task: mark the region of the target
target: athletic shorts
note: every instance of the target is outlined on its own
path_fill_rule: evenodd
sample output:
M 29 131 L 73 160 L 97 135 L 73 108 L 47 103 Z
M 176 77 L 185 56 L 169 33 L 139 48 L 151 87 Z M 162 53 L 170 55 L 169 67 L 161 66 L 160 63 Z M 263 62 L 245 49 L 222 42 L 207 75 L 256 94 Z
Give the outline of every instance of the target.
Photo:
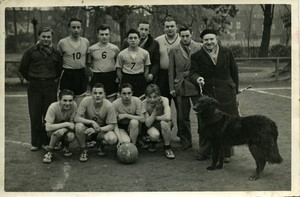
M 144 94 L 145 94 L 146 86 L 146 81 L 145 77 L 143 73 L 141 74 L 129 74 L 123 73 L 123 75 L 121 83 L 128 83 L 132 85 L 133 89 L 133 96 L 139 97 Z
M 64 68 L 60 81 L 60 90 L 67 89 L 71 90 L 73 91 L 75 95 L 80 95 L 84 94 L 87 90 L 87 86 L 88 80 L 86 76 L 85 69 L 86 68 L 78 69 L 66 69 Z
M 118 128 L 121 129 L 125 130 L 128 134 L 129 130 L 129 124 L 118 124 Z
M 119 84 L 115 83 L 116 76 L 116 72 L 114 71 L 110 72 L 102 73 L 93 73 L 90 84 L 92 88 L 95 83 L 99 83 L 103 84 L 105 89 L 106 95 L 107 96 L 114 94 L 117 94 L 118 85 Z

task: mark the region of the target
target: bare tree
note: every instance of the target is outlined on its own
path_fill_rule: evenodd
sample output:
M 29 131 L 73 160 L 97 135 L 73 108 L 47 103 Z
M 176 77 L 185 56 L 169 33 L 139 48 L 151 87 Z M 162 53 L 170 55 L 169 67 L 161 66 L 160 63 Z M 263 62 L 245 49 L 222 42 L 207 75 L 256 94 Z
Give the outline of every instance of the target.
M 263 11 L 264 15 L 264 22 L 262 39 L 260 48 L 258 56 L 261 57 L 267 57 L 268 55 L 268 50 L 270 42 L 271 34 L 271 29 L 274 13 L 274 9 L 275 5 L 273 4 L 268 4 L 262 5 L 261 3 L 261 7 Z

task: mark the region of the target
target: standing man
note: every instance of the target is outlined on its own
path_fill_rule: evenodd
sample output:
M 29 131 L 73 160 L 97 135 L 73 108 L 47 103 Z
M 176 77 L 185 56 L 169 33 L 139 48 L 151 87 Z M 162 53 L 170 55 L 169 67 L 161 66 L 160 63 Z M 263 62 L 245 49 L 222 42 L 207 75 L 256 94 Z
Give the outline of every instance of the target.
M 147 84 L 152 83 L 156 83 L 157 81 L 157 77 L 159 69 L 160 60 L 159 47 L 158 42 L 151 36 L 150 31 L 150 24 L 146 21 L 142 21 L 138 23 L 138 30 L 141 38 L 138 46 L 146 50 L 147 50 L 150 56 L 151 65 L 149 69 L 149 73 L 147 77 Z M 126 49 L 129 45 L 128 40 L 125 40 L 124 45 L 123 43 L 122 49 Z
M 104 149 L 106 144 L 113 145 L 117 143 L 117 137 L 114 132 L 114 128 L 117 121 L 114 108 L 111 102 L 105 99 L 105 93 L 104 86 L 96 82 L 92 88 L 92 95 L 84 98 L 80 104 L 76 113 L 75 118 L 76 125 L 75 126 L 75 134 L 82 151 L 81 155 L 79 159 L 82 162 L 88 161 L 87 146 L 86 142 L 92 140 L 98 142 L 98 146 L 97 155 L 102 156 L 106 154 Z
M 239 81 L 237 65 L 231 51 L 218 45 L 218 34 L 215 30 L 209 29 L 205 29 L 200 35 L 203 41 L 203 48 L 191 56 L 191 68 L 189 77 L 193 83 L 199 86 L 203 86 L 203 94 L 207 95 L 216 99 L 219 103 L 220 110 L 233 116 L 238 116 L 238 109 L 236 101 L 236 95 L 238 92 Z M 199 160 L 203 160 L 208 158 L 211 153 L 211 149 L 210 142 L 202 138 L 201 130 L 200 128 L 199 137 L 199 148 L 200 146 L 199 154 L 197 158 Z M 230 158 L 232 153 L 232 148 L 227 146 L 224 150 L 224 162 L 230 162 Z
M 114 101 L 113 103 L 117 116 L 118 123 L 115 128 L 115 132 L 118 138 L 119 144 L 123 143 L 124 142 L 131 142 L 136 145 L 137 139 L 140 129 L 140 123 L 144 123 L 144 117 L 142 113 L 141 112 L 141 101 L 138 97 L 132 96 L 133 93 L 131 84 L 126 83 L 122 83 L 119 89 L 119 92 L 121 97 Z
M 155 39 L 158 43 L 159 44 L 160 60 L 160 68 L 159 72 L 158 81 L 157 83 L 160 89 L 161 93 L 161 95 L 168 98 L 171 104 L 171 100 L 172 96 L 170 95 L 169 82 L 168 76 L 169 62 L 169 53 L 171 48 L 179 44 L 180 40 L 179 36 L 177 32 L 177 24 L 176 22 L 173 18 L 169 17 L 164 21 L 163 26 L 164 24 L 164 32 L 166 33 L 160 36 Z
M 77 108 L 77 104 L 73 101 L 74 97 L 74 93 L 72 91 L 64 89 L 59 94 L 59 101 L 51 104 L 48 109 L 45 119 L 46 122 L 45 125 L 47 133 L 50 138 L 50 142 L 47 148 L 47 152 L 44 156 L 43 163 L 51 163 L 52 161 L 54 146 L 61 140 L 64 147 L 63 152 L 64 150 L 64 156 L 68 157 L 72 156 L 72 151 L 71 153 L 69 149 L 69 145 L 75 138 L 74 130 L 75 130 L 74 118 Z
M 103 24 L 105 25 L 100 25 L 97 31 L 99 40 L 99 42 L 90 47 L 89 50 L 88 63 L 91 64 L 91 69 L 93 73 L 91 80 L 91 88 L 95 83 L 99 83 L 103 84 L 107 92 L 107 98 L 114 101 L 117 95 L 116 70 L 115 66 L 117 54 L 120 52 L 119 48 L 115 45 L 110 43 L 110 26 Z
M 44 120 L 48 107 L 51 103 L 56 101 L 57 97 L 58 79 L 61 73 L 62 66 L 62 62 L 60 53 L 52 47 L 52 42 L 53 30 L 49 28 L 44 28 L 38 31 L 39 40 L 37 44 L 33 46 L 26 50 L 22 57 L 19 71 L 22 75 L 28 82 L 27 94 L 28 96 L 28 105 L 30 118 L 31 128 L 31 151 L 35 151 L 39 150 L 43 146 L 48 145 L 49 141 L 45 129 L 43 120 Z
M 127 33 L 127 39 L 129 44 L 128 48 L 124 49 L 118 54 L 117 59 L 116 65 L 118 78 L 120 79 L 121 83 L 130 83 L 133 87 L 133 95 L 139 97 L 144 94 L 146 87 L 146 80 L 148 76 L 149 72 L 149 66 L 151 65 L 149 53 L 145 50 L 139 47 L 138 45 L 140 42 L 140 35 L 138 31 L 134 29 L 130 29 Z
M 146 99 L 142 103 L 142 112 L 145 117 L 145 124 L 148 128 L 147 132 L 151 141 L 150 147 L 148 149 L 151 153 L 156 151 L 155 145 L 161 136 L 162 136 L 164 144 L 164 155 L 169 159 L 175 159 L 175 156 L 172 150 L 170 145 L 171 139 L 171 111 L 168 99 L 165 97 L 161 96 L 159 88 L 156 84 L 149 84 L 146 89 L 145 94 Z
M 177 121 L 177 129 L 178 127 L 177 135 L 180 139 L 181 145 L 184 150 L 188 148 L 192 147 L 192 140 L 190 118 L 190 111 L 191 107 L 190 100 L 192 101 L 193 105 L 198 101 L 199 95 L 199 87 L 195 86 L 189 79 L 189 75 L 191 64 L 190 58 L 192 54 L 201 49 L 202 44 L 196 42 L 192 40 L 192 30 L 188 28 L 184 27 L 179 29 L 179 34 L 181 38 L 180 44 L 174 47 L 170 51 L 170 57 L 169 78 L 170 94 L 176 99 Z
M 87 90 L 87 84 L 88 80 L 86 74 L 86 61 L 87 53 L 89 46 L 89 42 L 87 39 L 80 36 L 82 29 L 81 30 L 82 21 L 77 18 L 71 18 L 68 23 L 70 34 L 71 35 L 60 40 L 58 44 L 58 48 L 61 53 L 63 57 L 63 72 L 60 81 L 60 90 L 64 89 L 68 89 L 73 91 L 75 95 L 75 100 L 78 105 L 85 95 Z

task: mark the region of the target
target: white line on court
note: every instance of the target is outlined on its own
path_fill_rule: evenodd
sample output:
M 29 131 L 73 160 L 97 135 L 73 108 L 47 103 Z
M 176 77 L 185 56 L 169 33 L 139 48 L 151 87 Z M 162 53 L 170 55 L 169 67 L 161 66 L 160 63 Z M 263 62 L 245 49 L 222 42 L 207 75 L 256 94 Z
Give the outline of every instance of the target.
M 31 144 L 24 142 L 17 141 L 11 140 L 5 140 L 5 142 L 10 143 L 18 144 L 27 146 L 31 146 Z
M 16 97 L 27 97 L 27 95 L 16 95 L 10 94 L 12 95 L 8 94 L 10 95 L 5 95 L 5 97 L 13 97 L 11 98 Z
M 289 90 L 292 88 L 290 87 L 276 87 L 272 88 L 252 88 L 252 90 Z
M 289 96 L 287 96 L 279 94 L 272 93 L 261 90 L 255 89 L 249 89 L 249 91 L 257 92 L 260 93 L 269 95 L 276 96 L 284 98 L 291 99 L 291 97 Z
M 58 180 L 58 181 L 54 187 L 51 188 L 55 191 L 59 191 L 63 189 L 66 183 L 69 178 L 69 172 L 71 171 L 71 167 L 68 162 L 64 162 L 63 169 L 63 178 Z

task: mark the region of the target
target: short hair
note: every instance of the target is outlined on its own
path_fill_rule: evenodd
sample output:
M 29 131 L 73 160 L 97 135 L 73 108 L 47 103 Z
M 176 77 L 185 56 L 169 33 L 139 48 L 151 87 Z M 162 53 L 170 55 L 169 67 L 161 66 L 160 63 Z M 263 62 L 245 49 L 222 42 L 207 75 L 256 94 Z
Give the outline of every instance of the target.
M 119 91 L 121 94 L 122 89 L 127 88 L 131 88 L 129 89 L 133 90 L 133 88 L 131 84 L 129 83 L 122 83 L 119 87 Z
M 97 28 L 97 32 L 101 31 L 99 30 L 104 30 L 108 29 L 110 32 L 110 26 L 106 24 L 102 24 L 98 26 L 100 27 Z
M 129 30 L 126 35 L 127 39 L 130 33 L 131 34 L 137 34 L 140 39 L 140 35 L 139 31 L 138 31 L 135 29 L 129 29 Z
M 161 96 L 160 90 L 158 86 L 157 85 L 152 83 L 153 84 L 149 84 L 146 88 L 145 92 L 145 96 L 149 96 L 153 93 L 158 94 L 156 95 Z
M 163 22 L 163 25 L 165 25 L 165 22 L 169 22 L 174 21 L 177 26 L 177 21 L 172 17 L 168 16 L 168 18 L 167 16 Z
M 94 88 L 101 88 L 105 91 L 104 85 L 100 83 L 95 83 L 92 87 L 92 91 L 93 89 Z
M 74 95 L 75 96 L 73 91 L 68 89 L 64 89 L 60 91 L 58 97 L 59 95 L 59 100 L 61 100 L 63 96 L 68 95 L 72 96 L 74 99 Z
M 40 28 L 38 32 L 38 36 L 40 36 L 43 32 L 47 32 L 50 31 L 53 36 L 54 32 L 50 27 L 42 27 L 44 28 Z
M 183 31 L 190 31 L 190 33 L 192 33 L 192 29 L 185 26 L 186 27 L 181 27 L 179 30 L 179 34 Z
M 138 22 L 138 26 L 141 24 L 146 24 L 150 25 L 150 23 L 149 22 L 145 20 L 142 20 Z
M 68 23 L 68 27 L 70 27 L 71 23 L 71 22 L 76 21 L 80 22 L 81 23 L 82 23 L 82 19 L 81 21 L 80 19 L 76 17 L 72 17 L 69 21 Z

